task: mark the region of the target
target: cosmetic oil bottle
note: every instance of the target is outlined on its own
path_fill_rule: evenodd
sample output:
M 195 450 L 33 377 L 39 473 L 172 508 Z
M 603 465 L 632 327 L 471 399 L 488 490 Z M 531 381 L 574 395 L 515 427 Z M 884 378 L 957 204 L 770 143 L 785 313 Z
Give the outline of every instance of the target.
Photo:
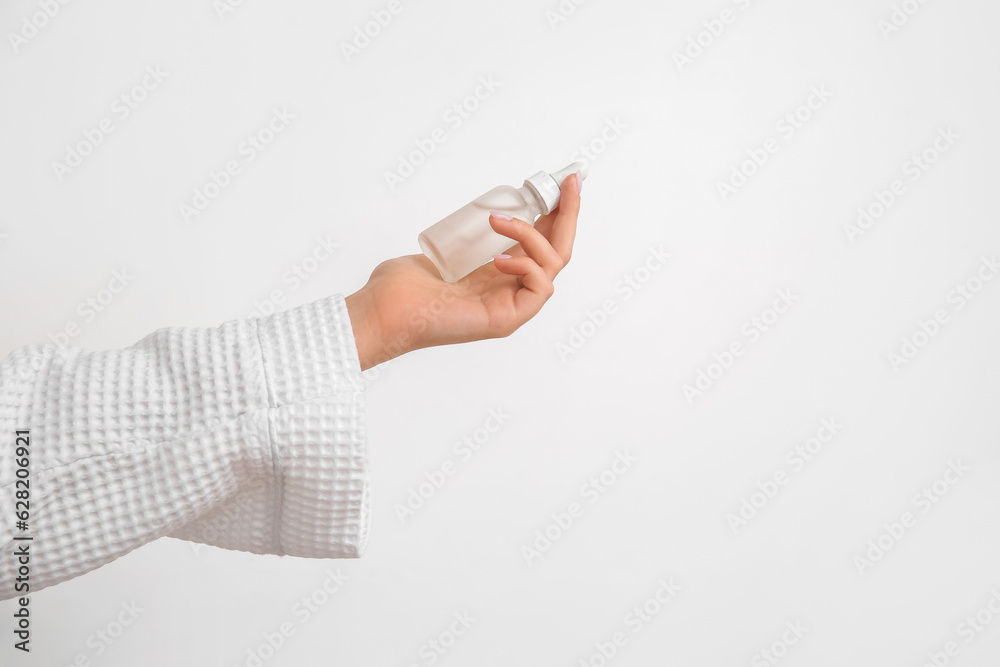
M 456 282 L 514 245 L 516 241 L 495 232 L 489 222 L 490 211 L 496 211 L 533 224 L 539 216 L 548 214 L 558 206 L 562 182 L 571 174 L 579 171 L 581 179 L 586 178 L 588 166 L 583 162 L 574 162 L 562 170 L 552 173 L 541 171 L 528 178 L 520 189 L 507 185 L 498 186 L 423 231 L 417 239 L 421 250 L 435 265 L 446 282 Z

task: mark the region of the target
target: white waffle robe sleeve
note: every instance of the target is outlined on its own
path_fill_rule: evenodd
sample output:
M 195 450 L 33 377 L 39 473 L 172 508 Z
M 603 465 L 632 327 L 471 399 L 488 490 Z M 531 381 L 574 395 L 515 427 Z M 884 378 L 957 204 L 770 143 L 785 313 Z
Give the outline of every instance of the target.
M 344 298 L 340 294 L 258 319 L 229 321 L 215 328 L 163 327 L 123 350 L 90 351 L 47 344 L 16 348 L 0 365 L 0 600 L 23 595 L 91 571 L 158 537 L 169 536 L 247 552 L 322 558 L 359 558 L 366 547 L 370 522 L 368 459 L 364 427 L 363 384 L 356 345 Z M 16 492 L 15 433 L 29 430 L 30 516 L 26 532 L 15 528 Z M 23 544 L 14 536 L 30 536 L 28 591 L 18 585 L 18 565 L 12 553 Z

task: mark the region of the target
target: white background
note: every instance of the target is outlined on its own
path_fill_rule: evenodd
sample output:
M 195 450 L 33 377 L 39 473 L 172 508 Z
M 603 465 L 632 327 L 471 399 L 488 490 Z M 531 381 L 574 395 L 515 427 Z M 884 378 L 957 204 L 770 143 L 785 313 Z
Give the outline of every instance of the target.
M 342 51 L 387 3 L 247 2 L 223 13 L 210 1 L 68 3 L 44 22 L 37 2 L 13 0 L 0 5 L 0 354 L 81 325 L 71 344 L 94 349 L 125 347 L 161 326 L 210 326 L 246 316 L 276 288 L 285 307 L 359 289 L 379 260 L 416 252 L 418 232 L 493 186 L 562 167 L 588 147 L 590 163 L 573 260 L 557 279 L 555 295 L 539 315 L 510 338 L 411 353 L 373 372 L 366 396 L 374 513 L 370 547 L 361 560 L 327 561 L 249 555 L 162 538 L 96 571 L 34 595 L 34 650 L 28 659 L 9 649 L 12 603 L 0 604 L 3 665 L 255 665 L 374 665 L 431 665 L 427 647 L 464 611 L 475 620 L 434 665 L 603 665 L 598 645 L 625 636 L 608 665 L 765 665 L 772 649 L 782 665 L 923 665 L 954 641 L 948 665 L 993 666 L 1000 655 L 998 567 L 1000 283 L 982 261 L 1000 254 L 996 196 L 1000 88 L 999 5 L 985 0 L 908 3 L 893 26 L 893 0 L 653 2 L 525 2 L 406 1 L 359 53 Z M 179 210 L 231 158 L 243 169 L 204 211 L 185 223 Z M 448 459 L 458 470 L 404 523 L 396 507 Z M 276 107 L 295 117 L 252 162 L 238 154 L 240 143 L 266 126 Z M 529 564 L 522 549 L 575 501 L 583 514 Z M 438 127 L 447 139 L 394 189 L 385 178 Z M 115 128 L 60 180 L 53 168 L 106 117 Z M 798 471 L 785 454 L 815 435 L 824 417 L 843 427 Z M 452 446 L 485 425 L 492 408 L 510 416 L 468 462 Z M 637 460 L 591 503 L 580 488 L 610 465 L 620 450 Z M 770 138 L 779 148 L 726 198 L 718 186 Z M 123 268 L 134 278 L 89 322 L 77 311 Z M 661 578 L 680 588 L 638 631 L 628 614 L 656 593 Z M 157 66 L 167 76 L 123 119 L 114 105 Z M 896 179 L 903 193 L 866 229 L 847 229 Z M 967 469 L 929 503 L 918 496 L 944 477 L 952 461 Z M 767 311 L 781 289 L 791 292 L 794 304 L 774 321 Z M 116 623 L 124 602 L 143 610 L 121 635 Z M 329 260 L 308 263 L 321 237 L 338 245 Z M 296 289 L 282 275 L 307 263 L 315 272 Z M 702 395 L 684 395 L 701 370 L 716 377 Z M 306 621 L 293 605 L 314 594 L 323 603 Z M 736 341 L 744 345 L 727 369 L 710 365 Z M 938 309 L 948 318 L 932 337 L 918 333 Z M 755 316 L 772 321 L 755 341 L 742 329 Z M 760 508 L 741 526 L 730 518 L 754 497 Z M 330 570 L 348 577 L 336 594 L 321 592 Z M 781 471 L 788 475 L 769 498 L 753 494 Z M 273 652 L 264 640 L 283 626 L 295 631 Z M 483 100 L 471 99 L 482 76 L 500 84 Z M 664 266 L 647 270 L 650 246 L 672 255 Z M 26 19 L 44 24 L 32 38 L 13 44 Z M 609 299 L 615 310 L 598 327 L 585 323 Z M 456 103 L 473 110 L 459 126 L 444 117 Z M 884 533 L 907 512 L 915 518 L 897 538 Z M 790 133 L 781 119 L 796 112 L 803 121 Z M 921 347 L 901 364 L 905 338 Z

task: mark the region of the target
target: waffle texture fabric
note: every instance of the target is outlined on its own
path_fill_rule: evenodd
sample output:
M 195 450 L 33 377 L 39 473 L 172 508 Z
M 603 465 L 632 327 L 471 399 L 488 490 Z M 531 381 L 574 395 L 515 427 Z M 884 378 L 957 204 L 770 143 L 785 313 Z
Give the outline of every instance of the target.
M 147 542 L 167 536 L 253 553 L 322 558 L 360 558 L 368 540 L 370 516 L 368 457 L 364 427 L 363 378 L 345 299 L 339 294 L 262 318 L 230 321 L 213 328 L 170 327 L 157 330 L 123 350 L 91 351 L 48 344 L 17 348 L 0 363 L 0 600 L 26 594 L 15 587 L 19 567 L 12 553 L 29 544 L 30 593 L 103 566 Z M 26 532 L 15 528 L 17 477 L 15 430 L 29 429 L 30 515 Z M 31 535 L 31 542 L 13 539 Z

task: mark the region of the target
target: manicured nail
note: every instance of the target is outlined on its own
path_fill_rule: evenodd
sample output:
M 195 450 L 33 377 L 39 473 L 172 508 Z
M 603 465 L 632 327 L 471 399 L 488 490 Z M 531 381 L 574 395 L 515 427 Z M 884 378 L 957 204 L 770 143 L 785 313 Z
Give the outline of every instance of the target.
M 505 254 L 499 254 L 492 256 L 496 259 L 497 258 L 502 258 L 506 259 L 507 258 L 511 258 L 511 255 Z
M 578 171 L 577 173 L 576 171 L 577 181 L 577 191 L 579 195 L 582 191 L 583 183 L 583 179 L 582 174 Z
M 490 212 L 490 216 L 505 220 L 512 220 L 511 216 L 509 216 L 499 211 L 491 210 Z

